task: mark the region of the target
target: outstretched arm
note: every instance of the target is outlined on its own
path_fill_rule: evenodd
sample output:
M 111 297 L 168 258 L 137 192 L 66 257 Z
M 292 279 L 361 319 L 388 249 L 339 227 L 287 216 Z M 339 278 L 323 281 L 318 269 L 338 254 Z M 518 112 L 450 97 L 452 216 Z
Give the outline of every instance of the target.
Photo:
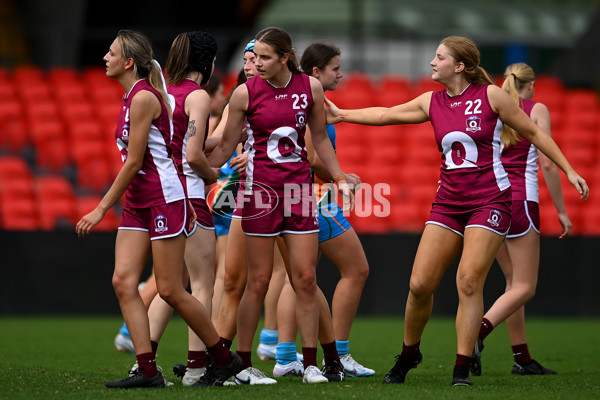
M 429 106 L 431 99 L 432 92 L 427 92 L 408 102 L 390 108 L 382 107 L 377 107 L 358 109 L 340 109 L 333 103 L 329 100 L 325 99 L 327 106 L 327 123 L 332 124 L 343 122 L 356 123 L 356 124 L 380 126 L 386 125 L 409 124 L 416 124 L 425 122 L 429 120 Z
M 338 185 L 343 197 L 344 207 L 344 211 L 351 211 L 354 207 L 354 196 L 340 167 L 332 145 L 326 132 L 326 118 L 323 106 L 324 96 L 322 85 L 317 79 L 310 77 L 313 99 L 313 105 L 308 116 L 308 123 L 310 131 L 312 146 L 329 173 Z

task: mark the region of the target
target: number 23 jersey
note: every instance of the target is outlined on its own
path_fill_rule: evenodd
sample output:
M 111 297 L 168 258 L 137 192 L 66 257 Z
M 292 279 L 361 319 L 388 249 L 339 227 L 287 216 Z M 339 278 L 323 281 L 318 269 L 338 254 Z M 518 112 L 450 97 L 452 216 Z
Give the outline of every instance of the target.
M 440 169 L 440 183 L 435 202 L 450 204 L 459 204 L 463 206 L 488 204 L 491 202 L 511 200 L 510 182 L 501 162 L 501 144 L 500 135 L 503 124 L 498 115 L 492 110 L 487 93 L 488 85 L 477 85 L 471 84 L 460 95 L 449 96 L 446 90 L 432 92 L 429 115 L 435 134 L 435 138 L 442 155 L 442 163 Z
M 257 76 L 246 82 L 249 98 L 248 109 L 246 115 L 246 131 L 248 138 L 244 148 L 248 155 L 248 162 L 246 173 L 245 190 L 251 190 L 254 184 L 266 185 L 280 193 L 284 193 L 284 184 L 307 184 L 311 182 L 311 178 L 305 145 L 305 138 L 307 118 L 313 105 L 312 92 L 308 75 L 292 72 L 289 82 L 282 88 L 275 87 L 265 80 Z

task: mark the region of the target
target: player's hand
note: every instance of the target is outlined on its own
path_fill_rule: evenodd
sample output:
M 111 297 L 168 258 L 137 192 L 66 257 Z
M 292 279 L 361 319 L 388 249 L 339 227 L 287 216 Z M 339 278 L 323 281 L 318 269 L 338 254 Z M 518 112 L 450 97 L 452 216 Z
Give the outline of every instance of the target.
M 76 232 L 79 237 L 84 237 L 88 235 L 91 231 L 104 217 L 104 213 L 97 208 L 92 211 L 81 218 L 80 220 L 76 225 Z
M 327 120 L 327 124 L 335 124 L 341 121 L 340 112 L 340 110 L 335 104 L 325 97 L 325 99 L 324 99 L 326 107 L 325 106 Z
M 582 199 L 586 201 L 589 195 L 589 188 L 585 180 L 575 172 L 573 170 L 573 172 L 567 175 L 567 177 L 572 185 L 573 185 L 581 196 L 581 200 Z
M 248 162 L 248 158 L 246 153 L 244 153 L 237 156 L 230 161 L 230 166 L 234 167 L 234 171 L 240 173 L 240 174 L 244 172 L 247 166 Z
M 560 223 L 563 229 L 563 231 L 559 238 L 560 239 L 570 236 L 572 231 L 572 223 L 566 213 L 563 212 L 558 214 L 559 223 Z
M 361 181 L 360 177 L 357 174 L 351 173 L 347 174 L 344 174 L 349 185 L 353 193 L 355 193 L 360 189 Z
M 346 180 L 342 180 L 337 182 L 339 192 L 342 197 L 342 212 L 347 213 L 353 211 L 355 204 L 354 193 L 350 186 Z

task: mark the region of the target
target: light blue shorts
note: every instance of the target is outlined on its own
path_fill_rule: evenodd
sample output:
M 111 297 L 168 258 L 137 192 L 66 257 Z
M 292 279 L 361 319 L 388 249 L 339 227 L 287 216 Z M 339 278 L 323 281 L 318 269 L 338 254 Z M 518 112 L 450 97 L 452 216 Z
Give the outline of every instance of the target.
M 347 220 L 336 202 L 330 202 L 332 203 L 323 204 L 318 206 L 319 215 L 319 236 L 318 241 L 321 242 L 331 239 L 340 235 L 352 227 Z

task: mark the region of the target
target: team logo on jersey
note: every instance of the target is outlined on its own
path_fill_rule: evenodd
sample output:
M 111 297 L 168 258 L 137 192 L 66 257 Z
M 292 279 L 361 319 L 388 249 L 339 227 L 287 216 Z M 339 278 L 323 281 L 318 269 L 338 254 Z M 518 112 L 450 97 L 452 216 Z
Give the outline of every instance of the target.
M 167 231 L 168 231 L 167 220 L 167 218 L 163 215 L 158 215 L 155 219 L 155 232 L 162 234 L 163 233 Z
M 490 211 L 489 217 L 487 221 L 490 225 L 494 227 L 498 227 L 500 222 L 502 218 L 502 215 L 500 211 L 494 209 Z
M 466 123 L 466 130 L 471 132 L 475 132 L 481 130 L 481 121 L 479 117 L 475 115 L 472 115 L 467 118 Z
M 306 125 L 306 112 L 301 110 L 296 113 L 296 127 L 299 128 L 304 128 Z
M 452 102 L 450 105 L 451 108 L 455 108 L 461 106 L 462 104 L 461 100 L 456 102 Z

